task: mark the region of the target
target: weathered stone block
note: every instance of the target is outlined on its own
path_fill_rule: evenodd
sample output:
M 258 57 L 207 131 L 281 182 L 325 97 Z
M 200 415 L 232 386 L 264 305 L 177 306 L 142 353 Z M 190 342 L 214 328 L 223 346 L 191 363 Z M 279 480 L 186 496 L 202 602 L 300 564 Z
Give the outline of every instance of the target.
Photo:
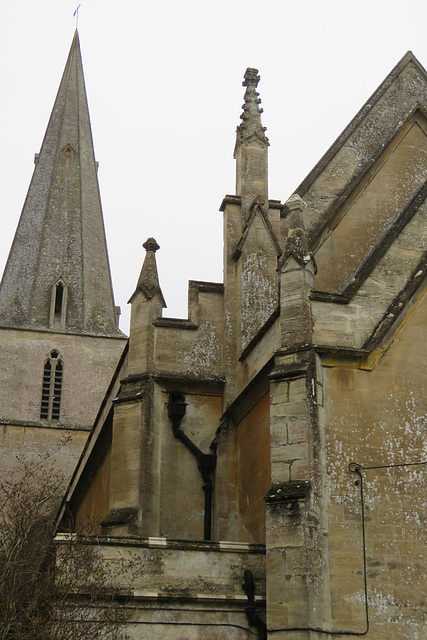
M 292 417 L 287 421 L 288 436 L 288 440 L 290 444 L 302 442 L 307 441 L 308 437 L 308 430 L 309 428 L 306 419 L 294 417 Z

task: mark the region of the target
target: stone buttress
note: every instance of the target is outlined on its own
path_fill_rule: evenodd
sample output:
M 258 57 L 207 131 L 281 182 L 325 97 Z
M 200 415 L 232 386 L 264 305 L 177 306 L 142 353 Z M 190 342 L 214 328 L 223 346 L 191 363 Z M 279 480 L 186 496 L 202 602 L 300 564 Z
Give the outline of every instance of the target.
M 119 526 L 121 532 L 129 526 L 131 531 L 144 531 L 145 535 L 159 535 L 159 503 L 160 477 L 158 470 L 160 449 L 154 422 L 154 384 L 150 376 L 154 369 L 155 347 L 155 329 L 153 322 L 162 315 L 162 310 L 166 305 L 159 283 L 156 263 L 155 252 L 160 248 L 154 238 L 150 238 L 143 244 L 146 254 L 136 288 L 129 301 L 131 305 L 131 317 L 127 376 L 114 408 L 114 416 L 111 467 L 109 513 L 103 523 L 104 527 Z
M 189 285 L 189 319 L 162 318 L 162 311 L 166 306 L 159 283 L 155 253 L 160 247 L 152 237 L 144 243 L 146 255 L 136 289 L 131 298 L 131 326 L 128 355 L 126 361 L 126 374 L 122 376 L 120 389 L 114 401 L 114 409 L 111 458 L 110 491 L 107 514 L 103 514 L 103 530 L 117 535 L 164 536 L 194 539 L 211 539 L 213 535 L 211 493 L 216 459 L 212 447 L 222 410 L 222 387 L 223 285 L 191 281 Z M 176 409 L 180 418 L 176 423 Z

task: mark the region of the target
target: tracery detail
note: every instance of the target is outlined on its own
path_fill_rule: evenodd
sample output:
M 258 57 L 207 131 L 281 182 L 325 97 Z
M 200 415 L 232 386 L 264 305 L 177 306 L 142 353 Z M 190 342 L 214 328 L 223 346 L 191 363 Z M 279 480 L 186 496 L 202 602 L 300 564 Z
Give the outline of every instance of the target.
M 63 362 L 60 358 L 58 351 L 53 350 L 45 362 L 43 370 L 42 393 L 40 415 L 40 420 L 59 420 L 62 389 L 63 369 Z

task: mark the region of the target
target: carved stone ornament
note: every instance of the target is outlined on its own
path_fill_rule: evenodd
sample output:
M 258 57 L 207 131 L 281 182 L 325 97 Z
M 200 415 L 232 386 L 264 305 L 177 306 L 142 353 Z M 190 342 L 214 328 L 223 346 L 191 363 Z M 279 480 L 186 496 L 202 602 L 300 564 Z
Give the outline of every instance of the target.
M 282 213 L 282 218 L 285 218 L 286 224 L 288 230 L 283 254 L 279 261 L 279 269 L 285 264 L 291 255 L 303 267 L 311 261 L 314 263 L 315 271 L 317 271 L 314 256 L 309 250 L 308 242 L 303 218 L 303 214 L 307 207 L 306 203 L 296 194 L 295 194 L 288 199 L 283 208 Z

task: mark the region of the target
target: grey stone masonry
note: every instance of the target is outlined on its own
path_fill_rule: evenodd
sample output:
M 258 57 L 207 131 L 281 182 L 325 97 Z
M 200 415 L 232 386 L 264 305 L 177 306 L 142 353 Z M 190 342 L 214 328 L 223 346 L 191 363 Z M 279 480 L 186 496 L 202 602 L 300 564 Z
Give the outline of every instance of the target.
M 268 139 L 265 133 L 266 128 L 262 125 L 261 118 L 262 108 L 259 107 L 261 100 L 256 89 L 260 78 L 256 69 L 248 68 L 245 73 L 243 85 L 246 89 L 244 99 L 243 112 L 241 116 L 242 124 L 238 126 L 234 154 L 236 161 L 236 194 L 242 196 L 242 223 L 245 224 L 248 218 L 250 205 L 255 197 L 260 197 L 268 202 Z
M 97 175 L 78 35 L 76 30 L 64 72 L 33 175 L 0 287 L 0 325 L 5 326 L 109 336 L 121 335 L 117 326 L 117 315 L 114 303 Z

